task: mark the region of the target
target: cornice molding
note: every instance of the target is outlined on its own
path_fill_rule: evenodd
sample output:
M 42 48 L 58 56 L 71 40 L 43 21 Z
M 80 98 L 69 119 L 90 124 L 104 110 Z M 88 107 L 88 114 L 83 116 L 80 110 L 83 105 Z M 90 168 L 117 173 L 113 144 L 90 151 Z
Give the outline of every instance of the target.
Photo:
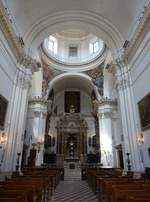
M 46 64 L 52 68 L 63 72 L 82 72 L 87 71 L 89 70 L 97 67 L 103 63 L 105 59 L 105 49 L 102 54 L 98 55 L 97 57 L 90 61 L 83 63 L 85 64 L 80 63 L 74 64 L 68 64 L 70 63 L 60 61 L 55 58 L 53 58 L 47 55 L 45 51 L 44 52 L 42 47 L 39 48 L 39 52 L 41 56 L 41 57 L 45 64 Z M 82 69 L 81 67 L 82 65 Z
M 133 57 L 136 53 L 139 47 L 147 33 L 149 32 L 150 28 L 150 3 L 145 7 L 144 8 L 143 15 L 140 19 L 139 24 L 137 27 L 131 40 L 129 43 L 129 45 L 125 48 L 124 55 L 124 60 L 128 62 L 129 63 L 130 63 Z
M 18 63 L 18 64 L 22 65 L 26 68 L 27 68 L 31 69 L 32 73 L 38 70 L 38 69 L 41 65 L 34 59 L 33 59 L 25 54 L 23 46 L 19 40 L 19 38 L 14 31 L 12 27 L 12 25 L 8 17 L 8 15 L 4 6 L 2 2 L 0 0 L 0 29 L 2 32 L 13 54 L 15 58 Z
M 0 2 L 0 28 L 4 35 L 10 47 L 11 48 L 14 55 L 17 61 L 19 61 L 20 57 L 22 57 L 22 55 L 24 51 L 22 46 L 20 42 L 19 43 L 19 39 L 15 33 L 12 27 L 10 20 L 9 20 L 5 9 L 1 1 Z

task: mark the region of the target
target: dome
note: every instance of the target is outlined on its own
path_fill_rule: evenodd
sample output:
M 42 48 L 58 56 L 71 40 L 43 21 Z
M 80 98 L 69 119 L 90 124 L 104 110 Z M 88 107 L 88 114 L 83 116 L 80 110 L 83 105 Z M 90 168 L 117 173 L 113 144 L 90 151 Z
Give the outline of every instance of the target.
M 42 45 L 42 49 L 47 58 L 47 59 L 52 60 L 59 63 L 73 67 L 76 67 L 80 65 L 85 65 L 90 63 L 100 58 L 104 52 L 104 48 L 105 46 L 103 41 L 92 33 L 88 33 L 85 31 L 78 29 L 71 29 L 67 30 L 64 30 L 49 36 L 45 39 Z

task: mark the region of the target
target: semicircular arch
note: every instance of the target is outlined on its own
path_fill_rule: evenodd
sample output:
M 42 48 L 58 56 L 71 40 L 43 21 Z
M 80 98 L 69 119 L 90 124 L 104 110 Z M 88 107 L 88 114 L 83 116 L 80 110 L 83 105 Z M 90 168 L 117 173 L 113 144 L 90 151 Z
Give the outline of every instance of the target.
M 81 11 L 70 11 L 56 12 L 45 17 L 39 20 L 39 21 L 32 25 L 31 29 L 27 32 L 24 38 L 26 42 L 26 51 L 31 54 L 35 54 L 34 53 L 46 37 L 57 32 L 67 29 L 81 29 L 92 33 L 102 39 L 115 55 L 116 51 L 120 50 L 123 44 L 124 40 L 122 36 L 115 26 L 107 20 L 101 16 L 91 12 L 85 11 L 79 10 Z
M 90 77 L 89 76 L 82 73 L 64 73 L 60 75 L 59 75 L 52 79 L 49 83 L 49 87 L 46 99 L 48 99 L 48 96 L 51 90 L 53 89 L 55 94 L 57 94 L 62 91 L 68 88 L 79 89 L 83 91 L 84 91 L 91 96 L 92 91 L 94 90 L 96 97 L 98 100 L 97 90 L 96 92 L 95 87 Z

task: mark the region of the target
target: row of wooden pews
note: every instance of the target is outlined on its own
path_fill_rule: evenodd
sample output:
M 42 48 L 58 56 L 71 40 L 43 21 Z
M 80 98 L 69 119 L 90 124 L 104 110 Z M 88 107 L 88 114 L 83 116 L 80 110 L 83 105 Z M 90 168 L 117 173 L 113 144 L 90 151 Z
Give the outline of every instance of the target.
M 122 176 L 122 172 L 118 169 L 112 168 L 96 167 L 98 168 L 86 168 L 85 171 L 86 175 L 86 179 L 93 192 L 96 193 L 98 198 L 100 202 L 150 202 L 150 182 L 143 179 L 135 179 L 130 175 Z
M 23 170 L 23 176 L 16 175 L 13 175 L 11 179 L 7 179 L 3 182 L 0 182 L 0 202 L 45 202 L 50 201 L 51 198 L 54 190 L 56 187 L 58 183 L 62 178 L 62 175 L 63 169 L 57 168 L 27 168 Z

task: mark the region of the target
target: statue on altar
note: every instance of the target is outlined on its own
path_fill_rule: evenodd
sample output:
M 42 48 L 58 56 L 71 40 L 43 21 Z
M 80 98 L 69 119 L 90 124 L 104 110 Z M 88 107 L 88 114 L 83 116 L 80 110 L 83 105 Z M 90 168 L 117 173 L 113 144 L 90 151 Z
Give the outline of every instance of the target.
M 69 113 L 70 112 L 71 113 L 75 113 L 75 109 L 74 105 L 70 105 Z

